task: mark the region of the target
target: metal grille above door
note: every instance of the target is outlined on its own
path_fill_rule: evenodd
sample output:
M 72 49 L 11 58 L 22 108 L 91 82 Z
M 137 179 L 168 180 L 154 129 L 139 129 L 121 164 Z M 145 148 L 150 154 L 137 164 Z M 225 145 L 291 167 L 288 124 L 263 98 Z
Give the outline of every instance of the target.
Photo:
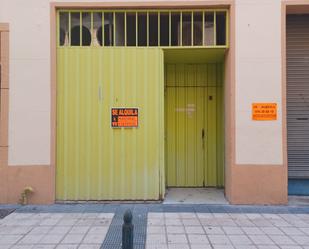
M 59 47 L 74 47 L 78 46 L 105 47 L 136 47 L 187 47 L 228 48 L 229 42 L 229 21 L 228 10 L 224 9 L 184 10 L 143 10 L 62 10 L 58 12 L 57 23 L 58 21 L 57 38 Z
M 288 15 L 287 18 L 287 115 L 288 137 L 288 175 L 290 179 L 302 179 L 309 178 L 309 15 Z

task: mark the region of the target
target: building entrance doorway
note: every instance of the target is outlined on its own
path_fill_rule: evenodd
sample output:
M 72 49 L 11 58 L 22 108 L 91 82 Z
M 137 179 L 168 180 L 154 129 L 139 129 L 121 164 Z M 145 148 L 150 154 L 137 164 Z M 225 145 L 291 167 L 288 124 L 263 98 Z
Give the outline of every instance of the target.
M 73 10 L 64 9 L 57 12 L 57 84 L 56 195 L 57 201 L 110 200 L 158 200 L 165 197 L 165 175 L 166 169 L 168 174 L 168 185 L 195 187 L 204 186 L 223 186 L 223 142 L 223 113 L 222 109 L 223 63 L 226 50 L 228 46 L 228 10 L 135 10 L 131 9 Z M 113 114 L 116 109 L 138 110 L 137 115 L 121 114 Z M 164 104 L 174 108 L 165 114 Z M 164 125 L 165 119 L 167 126 L 175 125 L 165 130 Z M 164 100 L 164 91 L 168 98 Z M 166 147 L 169 153 L 163 152 Z
M 165 74 L 166 78 L 165 83 L 165 120 L 166 127 L 165 131 L 166 165 L 166 185 L 169 187 L 220 187 L 224 185 L 223 154 L 223 107 L 222 76 L 222 64 L 167 64 L 165 67 Z

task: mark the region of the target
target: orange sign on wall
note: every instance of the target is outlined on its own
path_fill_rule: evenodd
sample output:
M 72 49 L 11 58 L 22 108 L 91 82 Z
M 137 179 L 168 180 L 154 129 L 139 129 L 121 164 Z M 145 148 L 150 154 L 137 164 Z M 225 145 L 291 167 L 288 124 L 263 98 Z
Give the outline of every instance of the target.
M 119 127 L 128 127 L 126 128 L 134 127 L 138 127 L 138 108 L 112 108 L 111 111 L 111 117 L 112 121 L 111 123 L 112 127 L 116 128 Z
M 252 106 L 252 119 L 258 121 L 264 121 L 277 120 L 277 104 L 275 103 L 253 103 Z

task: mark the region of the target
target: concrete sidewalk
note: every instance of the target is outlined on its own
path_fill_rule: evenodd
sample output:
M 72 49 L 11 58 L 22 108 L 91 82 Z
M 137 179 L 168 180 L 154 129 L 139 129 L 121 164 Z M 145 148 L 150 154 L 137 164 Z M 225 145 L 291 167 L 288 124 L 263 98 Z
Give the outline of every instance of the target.
M 230 248 L 249 249 L 253 248 L 270 249 L 309 249 L 309 206 L 244 206 L 222 205 L 181 205 L 147 204 L 56 204 L 47 206 L 31 206 L 19 207 L 12 213 L 0 220 L 0 249 L 15 248 L 88 248 L 121 249 L 121 234 L 122 216 L 125 210 L 129 209 L 133 211 L 135 230 L 134 245 L 135 249 L 145 248 L 150 249 L 187 249 Z M 10 207 L 0 205 L 0 209 L 6 209 Z
M 146 248 L 151 249 L 210 249 L 214 248 L 227 249 L 233 248 L 246 249 L 256 248 L 271 249 L 292 249 L 309 248 L 309 214 L 273 214 L 251 213 L 149 213 L 148 218 L 147 239 Z

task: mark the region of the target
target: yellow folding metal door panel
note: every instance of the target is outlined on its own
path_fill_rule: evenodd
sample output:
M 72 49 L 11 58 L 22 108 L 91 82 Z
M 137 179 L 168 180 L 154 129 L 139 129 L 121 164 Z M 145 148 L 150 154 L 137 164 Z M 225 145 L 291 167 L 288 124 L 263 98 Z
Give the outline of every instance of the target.
M 186 187 L 194 187 L 203 186 L 204 165 L 203 162 L 203 140 L 202 136 L 204 119 L 204 109 L 203 105 L 204 93 L 203 88 L 197 87 L 168 87 L 166 90 L 166 105 L 167 109 L 166 116 L 166 148 L 167 158 L 166 162 L 167 172 L 167 186 Z
M 224 187 L 224 107 L 223 84 L 224 75 L 223 72 L 223 68 L 224 68 L 222 63 L 215 63 L 213 64 L 207 64 L 204 71 L 207 84 L 207 92 L 205 92 L 205 109 L 207 112 L 207 117 L 205 121 L 207 127 L 205 136 L 206 144 L 204 153 L 205 165 L 205 174 L 204 176 L 205 186 L 210 187 Z
M 217 166 L 217 127 L 217 104 L 216 87 L 207 87 L 207 91 L 205 94 L 205 111 L 207 111 L 207 116 L 205 120 L 205 125 L 208 127 L 205 131 L 205 142 L 206 144 L 204 152 L 205 164 L 205 171 L 204 178 L 205 186 L 217 186 L 217 171 L 218 173 Z
M 164 187 L 160 179 L 164 177 L 164 125 L 164 109 L 163 54 L 159 48 L 58 48 L 57 57 L 57 158 L 56 181 L 56 200 L 158 200 L 164 192 Z M 139 107 L 139 128 L 111 128 L 111 107 Z
M 165 67 L 166 82 L 165 111 L 166 137 L 166 157 L 165 161 L 166 165 L 167 186 L 182 187 L 196 187 L 200 186 L 219 187 L 224 186 L 224 128 L 223 119 L 224 115 L 223 108 L 222 64 L 169 64 Z M 193 116 L 190 110 L 195 111 Z

